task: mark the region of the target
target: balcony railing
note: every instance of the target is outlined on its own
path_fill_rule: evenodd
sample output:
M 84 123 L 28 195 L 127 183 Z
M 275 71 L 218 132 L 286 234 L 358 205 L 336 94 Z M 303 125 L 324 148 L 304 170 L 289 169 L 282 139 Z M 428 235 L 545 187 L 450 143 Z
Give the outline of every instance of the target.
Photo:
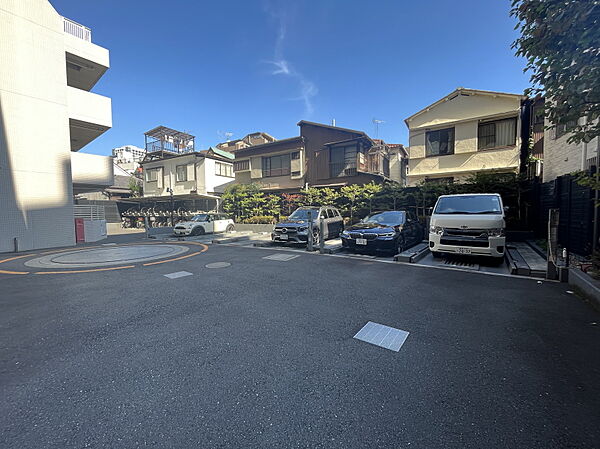
M 333 178 L 337 177 L 354 176 L 357 174 L 357 168 L 356 163 L 348 162 L 344 162 L 340 163 L 330 163 L 330 177 Z
M 63 17 L 63 22 L 64 32 L 84 40 L 91 43 L 91 29 L 80 24 L 67 18 Z

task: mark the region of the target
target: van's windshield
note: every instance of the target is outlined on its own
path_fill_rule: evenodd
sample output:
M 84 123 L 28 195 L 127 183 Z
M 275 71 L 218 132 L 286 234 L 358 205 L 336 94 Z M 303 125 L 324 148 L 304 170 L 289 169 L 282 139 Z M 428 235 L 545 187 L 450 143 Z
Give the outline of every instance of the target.
M 498 195 L 466 195 L 462 196 L 440 197 L 434 210 L 434 214 L 502 214 L 502 208 Z

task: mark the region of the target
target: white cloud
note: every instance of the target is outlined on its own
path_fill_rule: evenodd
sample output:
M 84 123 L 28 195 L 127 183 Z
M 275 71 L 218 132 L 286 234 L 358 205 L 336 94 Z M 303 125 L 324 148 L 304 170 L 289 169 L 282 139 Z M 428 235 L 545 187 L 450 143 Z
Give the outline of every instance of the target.
M 273 60 L 263 61 L 273 66 L 272 75 L 276 76 L 281 75 L 289 77 L 296 80 L 300 94 L 290 98 L 293 100 L 298 100 L 304 102 L 304 111 L 306 116 L 310 116 L 314 111 L 312 100 L 319 92 L 315 84 L 304 76 L 301 72 L 297 71 L 284 56 L 284 45 L 287 32 L 287 14 L 285 9 L 281 8 L 275 9 L 266 4 L 265 9 L 277 23 L 278 27 L 274 48 L 274 55 Z

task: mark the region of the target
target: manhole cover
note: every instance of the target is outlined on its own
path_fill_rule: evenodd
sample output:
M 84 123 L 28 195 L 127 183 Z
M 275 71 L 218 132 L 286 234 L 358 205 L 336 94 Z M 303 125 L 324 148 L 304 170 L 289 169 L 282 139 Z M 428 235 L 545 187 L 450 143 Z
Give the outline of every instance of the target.
M 158 244 L 154 245 L 143 245 L 113 246 L 66 251 L 35 258 L 25 262 L 26 266 L 38 268 L 74 268 L 97 267 L 129 264 L 143 262 L 179 255 L 188 251 L 188 247 L 181 245 Z
M 210 263 L 205 265 L 206 268 L 212 269 L 229 267 L 231 264 L 232 263 L 224 262 L 216 262 L 214 263 Z
M 263 259 L 273 260 L 280 261 L 288 261 L 298 257 L 300 256 L 298 255 L 282 253 L 280 254 L 275 254 L 263 257 Z

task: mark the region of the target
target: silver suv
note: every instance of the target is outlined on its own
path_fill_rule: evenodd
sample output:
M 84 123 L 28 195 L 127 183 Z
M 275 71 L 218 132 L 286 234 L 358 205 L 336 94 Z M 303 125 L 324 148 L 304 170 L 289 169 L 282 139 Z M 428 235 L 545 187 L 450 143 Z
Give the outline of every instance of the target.
M 276 242 L 284 242 L 307 243 L 309 232 L 308 230 L 310 220 L 313 224 L 313 244 L 319 244 L 321 237 L 326 239 L 338 237 L 344 229 L 343 218 L 336 208 L 328 206 L 320 207 L 301 207 L 297 209 L 286 219 L 276 224 L 272 233 L 272 240 Z M 320 226 L 322 221 L 325 235 L 320 236 Z

